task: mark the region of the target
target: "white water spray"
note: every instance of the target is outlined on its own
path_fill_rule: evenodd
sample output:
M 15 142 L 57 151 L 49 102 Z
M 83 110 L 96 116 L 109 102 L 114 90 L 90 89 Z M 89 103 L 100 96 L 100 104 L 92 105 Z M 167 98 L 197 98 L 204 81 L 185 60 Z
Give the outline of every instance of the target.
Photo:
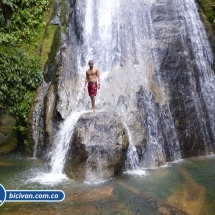
M 72 138 L 73 130 L 74 127 L 81 114 L 86 113 L 83 111 L 81 112 L 72 112 L 65 121 L 60 127 L 60 131 L 56 134 L 53 140 L 53 147 L 50 151 L 48 155 L 48 156 L 51 160 L 50 159 L 51 172 L 57 174 L 61 174 L 63 171 L 64 166 L 66 157 L 66 154 L 69 148 L 71 139 Z
M 50 151 L 47 156 L 50 160 L 49 166 L 50 164 L 51 170 L 47 173 L 40 173 L 38 174 L 34 177 L 28 180 L 27 182 L 38 182 L 42 184 L 49 184 L 53 185 L 68 179 L 66 175 L 63 172 L 63 170 L 66 158 L 66 154 L 70 146 L 70 142 L 72 137 L 74 127 L 81 114 L 85 113 L 86 111 L 75 111 L 70 114 L 67 118 L 61 125 L 58 133 L 53 137 L 52 146 L 51 150 Z
M 123 122 L 123 124 L 126 129 L 129 140 L 129 144 L 127 153 L 126 166 L 126 170 L 135 170 L 139 169 L 139 162 L 137 150 L 134 144 L 133 143 L 133 142 L 130 130 L 129 129 L 125 122 Z

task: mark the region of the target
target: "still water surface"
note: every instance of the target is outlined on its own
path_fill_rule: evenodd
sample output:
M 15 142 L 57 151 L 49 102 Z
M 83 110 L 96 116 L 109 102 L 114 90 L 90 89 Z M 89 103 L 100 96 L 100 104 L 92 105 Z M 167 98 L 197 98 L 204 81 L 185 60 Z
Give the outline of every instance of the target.
M 122 174 L 111 180 L 101 183 L 79 183 L 72 180 L 68 179 L 63 175 L 59 176 L 47 174 L 48 172 L 47 168 L 43 161 L 39 159 L 28 159 L 16 154 L 6 155 L 0 157 L 0 183 L 4 186 L 6 190 L 35 189 L 62 189 L 65 193 L 65 198 L 63 202 L 57 203 L 10 203 L 5 202 L 0 208 L 0 214 L 5 215 L 43 214 L 54 215 L 74 214 L 75 215 L 93 215 L 100 214 L 104 215 L 127 214 L 131 215 L 136 214 L 152 215 L 153 214 L 205 214 L 210 215 L 215 214 L 215 156 L 193 158 L 174 163 L 169 164 L 164 167 L 153 169 L 147 169 L 135 174 Z

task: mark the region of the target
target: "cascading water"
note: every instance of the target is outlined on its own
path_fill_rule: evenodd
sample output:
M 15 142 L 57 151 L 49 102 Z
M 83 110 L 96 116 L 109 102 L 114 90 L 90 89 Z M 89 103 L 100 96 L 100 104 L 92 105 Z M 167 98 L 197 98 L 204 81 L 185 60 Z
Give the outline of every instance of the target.
M 156 63 L 153 54 L 153 48 L 155 45 L 155 40 L 153 37 L 153 29 L 151 21 L 150 4 L 146 1 L 141 1 L 135 0 L 130 2 L 126 1 L 109 2 L 100 0 L 101 1 L 87 1 L 85 11 L 85 15 L 83 15 L 84 23 L 79 23 L 79 28 L 82 29 L 81 44 L 78 48 L 78 55 L 77 57 L 79 64 L 78 68 L 79 74 L 84 74 L 83 72 L 89 59 L 93 59 L 98 66 L 101 72 L 102 82 L 101 89 L 97 97 L 97 107 L 101 109 L 113 109 L 117 111 L 129 131 L 130 139 L 134 145 L 138 145 L 143 149 L 141 142 L 147 134 L 149 148 L 146 150 L 157 151 L 154 155 L 150 154 L 155 160 L 160 160 L 155 157 L 165 157 L 163 147 L 165 141 L 162 135 L 157 122 L 159 114 L 154 100 L 162 105 L 168 102 L 165 97 L 164 88 L 153 83 L 153 74 Z M 165 128 L 166 132 L 172 133 L 169 137 L 169 143 L 172 147 L 170 154 L 172 160 L 176 160 L 181 158 L 179 144 L 171 115 L 164 117 Z M 143 131 L 144 127 L 141 120 L 135 121 L 132 114 L 141 115 L 140 111 L 137 110 L 136 93 L 141 85 L 147 91 L 155 91 L 155 96 L 147 92 L 143 112 L 146 111 L 147 125 L 145 135 Z M 138 151 L 133 148 L 135 147 L 130 145 L 127 158 L 137 164 L 132 164 L 126 165 L 137 169 Z M 152 159 L 144 158 L 150 162 L 141 166 L 157 165 Z M 139 131 L 134 130 L 134 122 Z M 86 1 L 80 1 L 81 6 Z M 77 3 L 78 10 L 80 10 L 79 3 Z M 82 18 L 76 17 L 77 21 Z M 167 115 L 167 110 L 164 115 Z
M 131 171 L 134 170 L 138 170 L 139 168 L 139 160 L 136 147 L 135 146 L 133 143 L 132 137 L 129 130 L 126 125 L 125 123 L 124 125 L 127 130 L 127 131 L 129 138 L 129 145 L 127 154 L 126 165 L 126 169 Z
M 64 140 L 71 139 L 72 131 L 72 125 L 76 122 L 69 113 L 80 108 L 85 110 L 90 108 L 90 100 L 86 97 L 79 99 L 83 85 L 88 61 L 92 59 L 101 72 L 101 87 L 96 98 L 96 107 L 100 110 L 113 110 L 117 112 L 128 131 L 130 144 L 127 156 L 127 169 L 134 169 L 138 167 L 152 167 L 162 165 L 169 161 L 178 160 L 185 157 L 207 154 L 214 151 L 215 133 L 214 112 L 215 102 L 215 78 L 211 66 L 213 62 L 212 54 L 204 27 L 200 19 L 194 0 L 169 0 L 165 1 L 153 0 L 130 0 L 110 1 L 100 0 L 96 1 L 90 0 L 78 0 L 72 10 L 72 19 L 69 24 L 68 33 L 69 41 L 64 52 L 64 66 L 58 82 L 58 95 L 59 99 L 55 101 L 57 112 L 64 118 L 68 117 L 60 128 L 59 134 L 54 137 L 52 150 L 49 154 L 51 161 L 52 171 L 62 172 L 66 152 L 69 146 Z
M 117 25 L 116 21 L 119 14 L 119 2 L 114 0 L 106 1 L 95 1 L 92 0 L 84 2 L 86 5 L 86 10 L 84 19 L 85 21 L 83 27 L 83 46 L 79 47 L 81 48 L 78 53 L 79 69 L 81 73 L 85 70 L 87 62 L 91 59 L 96 59 L 96 63 L 99 67 L 102 72 L 109 71 L 113 67 L 114 61 L 115 56 L 111 55 L 110 53 L 114 52 L 118 45 L 117 40 L 117 34 L 113 38 L 113 33 L 116 34 L 117 32 Z M 84 59 L 84 65 L 82 59 Z
M 208 154 L 212 152 L 214 147 L 215 139 L 215 125 L 214 121 L 215 113 L 214 109 L 215 101 L 215 79 L 214 72 L 211 67 L 213 64 L 213 57 L 212 53 L 206 33 L 202 24 L 194 1 L 190 1 L 186 0 L 185 3 L 187 4 L 182 4 L 182 10 L 184 15 L 184 19 L 182 21 L 185 27 L 184 30 L 189 29 L 191 46 L 194 53 L 194 57 L 198 72 L 199 78 L 197 81 L 193 78 L 191 82 L 196 84 L 193 87 L 202 89 L 196 95 L 195 91 L 193 94 L 194 104 L 197 110 L 199 120 L 200 128 L 200 132 L 203 138 L 206 152 Z M 209 124 L 210 128 L 207 128 L 207 124 Z M 183 3 L 180 0 L 179 3 Z
M 48 160 L 50 160 L 49 164 L 50 168 L 50 170 L 46 173 L 40 173 L 35 177 L 28 180 L 30 182 L 39 182 L 42 184 L 50 184 L 50 183 L 54 184 L 66 179 L 67 178 L 63 171 L 66 158 L 66 154 L 69 148 L 71 139 L 73 133 L 73 129 L 75 125 L 81 114 L 85 113 L 85 111 L 80 111 L 76 111 L 71 113 L 67 118 L 61 125 L 59 129 L 59 132 L 54 135 L 52 141 L 52 147 L 49 152 L 46 156 Z
M 86 66 L 82 67 L 81 59 L 85 58 L 85 63 L 90 59 L 95 59 L 96 64 L 98 65 L 101 72 L 102 87 L 105 89 L 107 87 L 105 79 L 107 79 L 111 70 L 116 62 L 119 63 L 117 58 L 120 58 L 120 43 L 119 32 L 120 24 L 119 26 L 120 14 L 120 2 L 111 0 L 112 1 L 101 1 L 94 2 L 96 1 L 87 1 L 86 4 L 85 25 L 83 27 L 83 44 L 79 50 L 79 69 L 80 73 L 83 73 L 85 67 Z M 129 139 L 129 146 L 127 156 L 126 166 L 128 170 L 137 170 L 139 167 L 139 161 L 137 151 L 133 143 L 131 135 L 129 130 L 125 122 L 124 123 L 125 127 L 128 133 Z M 97 100 L 97 107 L 106 108 L 103 103 L 109 103 L 109 101 L 99 96 Z M 86 177 L 88 181 L 95 180 L 96 177 L 89 172 Z M 97 154 L 98 160 L 98 169 L 100 161 L 102 160 L 98 158 L 101 156 L 99 150 Z M 102 171 L 106 171 L 102 169 L 100 170 L 102 176 Z M 116 53 L 112 54 L 109 53 Z
M 54 136 L 53 141 L 52 148 L 48 154 L 47 157 L 51 159 L 50 160 L 51 173 L 56 174 L 61 174 L 63 171 L 64 166 L 66 157 L 66 154 L 68 150 L 70 145 L 69 146 L 72 137 L 74 125 L 75 125 L 80 116 L 80 115 L 84 113 L 83 111 L 78 111 L 80 112 L 72 112 L 61 126 L 59 132 Z

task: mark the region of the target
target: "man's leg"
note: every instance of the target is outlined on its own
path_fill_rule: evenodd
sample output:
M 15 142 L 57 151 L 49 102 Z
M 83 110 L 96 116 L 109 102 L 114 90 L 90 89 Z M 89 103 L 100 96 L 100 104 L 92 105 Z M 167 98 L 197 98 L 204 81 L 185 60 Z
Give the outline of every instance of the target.
M 91 112 L 95 112 L 95 96 L 91 96 L 91 100 L 92 106 Z

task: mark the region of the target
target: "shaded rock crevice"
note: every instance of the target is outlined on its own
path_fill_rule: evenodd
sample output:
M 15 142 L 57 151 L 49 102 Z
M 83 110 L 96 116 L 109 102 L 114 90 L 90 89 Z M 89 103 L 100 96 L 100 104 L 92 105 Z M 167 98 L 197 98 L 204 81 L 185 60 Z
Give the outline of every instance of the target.
M 15 119 L 7 113 L 5 112 L 0 112 L 0 155 L 3 154 L 8 153 L 14 150 L 17 146 L 17 138 L 16 133 L 14 128 L 16 124 Z

